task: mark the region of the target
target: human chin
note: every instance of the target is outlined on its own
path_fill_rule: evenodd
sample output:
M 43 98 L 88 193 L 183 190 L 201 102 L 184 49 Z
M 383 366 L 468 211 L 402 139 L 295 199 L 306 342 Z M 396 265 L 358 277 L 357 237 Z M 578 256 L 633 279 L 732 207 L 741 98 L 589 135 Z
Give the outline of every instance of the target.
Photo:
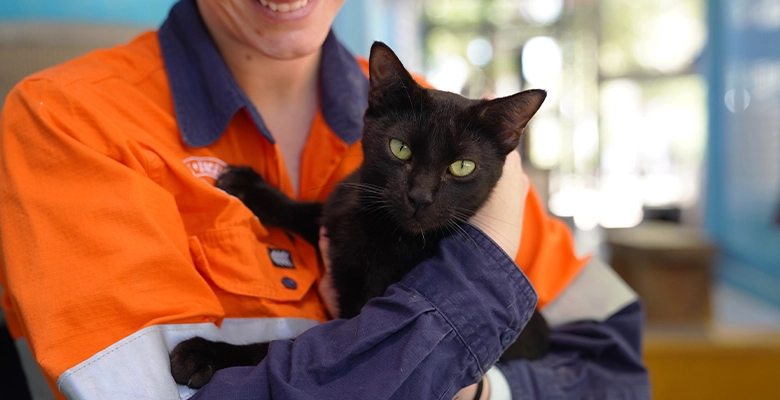
M 280 12 L 278 8 L 282 0 L 278 0 L 279 4 L 264 0 L 249 0 L 254 4 L 254 8 L 258 9 L 259 19 L 250 33 L 256 48 L 272 58 L 286 59 L 304 56 L 319 49 L 331 27 L 332 22 L 343 2 L 342 0 L 296 0 L 290 10 L 285 12 Z M 273 11 L 270 7 L 277 7 L 277 11 Z M 259 1 L 263 1 L 267 4 L 265 6 Z M 300 8 L 293 10 L 294 6 Z
M 272 59 L 283 60 L 291 60 L 311 55 L 319 50 L 326 37 L 328 29 L 312 32 L 287 32 L 267 35 L 256 40 L 254 46 L 259 52 Z

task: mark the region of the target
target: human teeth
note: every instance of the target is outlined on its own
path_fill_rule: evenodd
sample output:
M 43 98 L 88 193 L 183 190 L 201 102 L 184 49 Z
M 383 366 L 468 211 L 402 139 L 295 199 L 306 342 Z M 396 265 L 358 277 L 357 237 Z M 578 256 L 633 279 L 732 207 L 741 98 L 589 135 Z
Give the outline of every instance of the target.
M 262 5 L 274 11 L 284 13 L 288 12 L 295 11 L 304 7 L 308 4 L 309 0 L 301 0 L 291 3 L 283 3 L 279 4 L 271 2 L 267 0 L 259 0 Z

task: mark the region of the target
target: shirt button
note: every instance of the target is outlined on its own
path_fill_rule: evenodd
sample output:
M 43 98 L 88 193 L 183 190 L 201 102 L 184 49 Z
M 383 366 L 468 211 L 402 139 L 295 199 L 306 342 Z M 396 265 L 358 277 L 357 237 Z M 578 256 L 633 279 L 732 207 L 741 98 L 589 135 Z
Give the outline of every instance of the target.
M 297 284 L 296 281 L 288 277 L 284 277 L 282 280 L 282 284 L 288 289 L 289 289 L 293 290 L 297 288 Z
M 511 345 L 515 341 L 517 337 L 517 333 L 511 329 L 506 331 L 502 334 L 501 341 L 503 347 L 507 347 Z

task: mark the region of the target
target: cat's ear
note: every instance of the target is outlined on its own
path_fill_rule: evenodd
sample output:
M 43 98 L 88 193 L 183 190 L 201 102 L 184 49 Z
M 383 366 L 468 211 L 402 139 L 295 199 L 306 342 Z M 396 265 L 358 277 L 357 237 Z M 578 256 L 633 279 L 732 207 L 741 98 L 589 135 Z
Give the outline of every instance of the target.
M 529 121 L 541 106 L 546 97 L 546 91 L 537 89 L 528 90 L 509 96 L 487 101 L 480 106 L 480 119 L 485 123 L 496 128 L 501 147 L 508 153 L 519 146 L 521 134 Z
M 378 107 L 390 105 L 401 106 L 405 104 L 411 105 L 412 98 L 422 89 L 405 68 L 392 50 L 382 42 L 377 41 L 372 45 L 369 60 L 369 80 L 370 84 L 368 100 L 370 107 Z

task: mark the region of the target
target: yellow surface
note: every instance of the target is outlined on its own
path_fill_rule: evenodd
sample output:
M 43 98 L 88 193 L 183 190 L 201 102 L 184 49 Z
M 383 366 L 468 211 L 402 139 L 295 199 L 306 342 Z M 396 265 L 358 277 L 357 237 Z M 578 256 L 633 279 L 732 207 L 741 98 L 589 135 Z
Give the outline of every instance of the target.
M 710 331 L 684 334 L 649 332 L 646 336 L 644 352 L 652 383 L 654 400 L 734 399 L 743 400 L 780 399 L 780 333 L 742 332 L 714 332 Z

